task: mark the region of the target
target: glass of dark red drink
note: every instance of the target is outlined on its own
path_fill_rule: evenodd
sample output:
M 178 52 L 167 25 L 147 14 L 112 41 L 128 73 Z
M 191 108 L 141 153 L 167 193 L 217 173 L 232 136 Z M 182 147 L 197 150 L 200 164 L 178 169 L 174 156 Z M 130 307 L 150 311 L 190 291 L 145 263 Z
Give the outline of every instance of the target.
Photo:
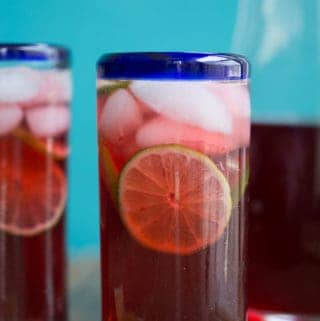
M 66 274 L 65 225 L 64 227 L 67 190 L 67 175 L 66 162 L 69 152 L 67 138 L 70 120 L 71 81 L 69 67 L 69 52 L 64 48 L 42 44 L 22 44 L 14 45 L 0 44 L 0 321 L 65 321 L 67 313 L 66 308 Z
M 244 197 L 249 173 L 248 150 L 250 135 L 250 100 L 248 90 L 248 65 L 246 60 L 240 56 L 225 54 L 179 53 L 127 53 L 104 55 L 98 63 L 97 99 L 98 117 L 101 223 L 102 295 L 102 321 L 173 321 L 245 320 L 245 230 Z
M 248 274 L 248 293 L 249 321 L 266 320 L 281 320 L 320 321 L 320 94 L 319 87 L 320 73 L 319 44 L 319 0 L 300 1 L 280 0 L 271 1 L 239 0 L 239 7 L 233 42 L 233 49 L 246 55 L 251 61 L 254 72 L 252 79 L 252 129 L 250 155 L 249 213 Z
M 296 320 L 319 320 L 320 316 L 320 167 L 320 128 L 315 119 L 305 124 L 294 123 L 284 120 L 278 123 L 273 121 L 255 122 L 252 128 L 251 159 L 251 175 L 249 187 L 250 199 L 249 216 L 250 220 L 249 235 L 249 303 L 252 310 L 251 316 L 277 315 L 284 314 Z

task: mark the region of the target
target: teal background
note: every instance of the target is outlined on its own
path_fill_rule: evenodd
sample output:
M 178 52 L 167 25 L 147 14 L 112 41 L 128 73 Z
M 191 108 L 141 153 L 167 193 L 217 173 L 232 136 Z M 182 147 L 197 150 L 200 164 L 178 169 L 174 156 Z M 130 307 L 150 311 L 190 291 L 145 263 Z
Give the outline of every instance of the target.
M 74 83 L 73 120 L 71 134 L 72 153 L 70 163 L 70 190 L 68 224 L 68 234 L 69 244 L 72 253 L 84 250 L 92 249 L 97 253 L 99 241 L 98 208 L 97 147 L 96 141 L 95 64 L 98 58 L 105 52 L 130 51 L 175 51 L 180 50 L 233 52 L 247 55 L 252 65 L 252 76 L 251 87 L 253 120 L 263 122 L 320 123 L 320 0 L 312 0 L 133 0 L 2 0 L 0 7 L 0 42 L 45 42 L 61 44 L 70 48 L 73 54 L 73 75 Z
M 2 0 L 0 7 L 0 42 L 43 42 L 58 43 L 69 47 L 73 54 L 74 99 L 72 108 L 73 112 L 73 121 L 71 133 L 72 154 L 70 164 L 70 189 L 68 223 L 68 239 L 72 253 L 93 248 L 95 252 L 99 243 L 97 159 L 95 104 L 95 64 L 100 55 L 106 52 L 126 51 L 169 50 L 224 51 L 230 50 L 236 15 L 237 0 L 224 1 L 218 0 L 164 0 L 158 1 L 144 0 L 29 0 Z
M 320 124 L 320 93 L 319 89 L 320 77 L 320 0 L 239 0 L 239 4 L 231 49 L 236 52 L 244 54 L 249 58 L 252 66 L 251 88 L 253 121 L 301 124 Z

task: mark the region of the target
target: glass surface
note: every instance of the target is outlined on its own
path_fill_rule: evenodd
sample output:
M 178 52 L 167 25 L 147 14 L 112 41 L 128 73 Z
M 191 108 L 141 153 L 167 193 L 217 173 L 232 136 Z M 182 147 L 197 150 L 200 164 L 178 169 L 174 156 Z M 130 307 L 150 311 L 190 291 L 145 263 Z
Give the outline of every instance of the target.
M 65 49 L 46 45 L 0 45 L 0 321 L 24 320 L 61 321 L 66 320 L 66 259 L 64 226 L 67 191 L 67 172 L 66 163 L 69 151 L 67 137 L 70 121 L 71 80 L 68 65 L 68 53 Z
M 239 14 L 237 28 L 235 34 L 235 48 L 249 57 L 254 69 L 253 84 L 253 120 L 251 150 L 251 177 L 249 187 L 250 198 L 249 217 L 249 258 L 248 263 L 249 307 L 255 310 L 251 314 L 252 320 L 260 314 L 260 318 L 279 320 L 285 318 L 293 320 L 320 320 L 320 136 L 320 101 L 319 80 L 320 76 L 319 43 L 319 26 L 320 2 L 316 0 L 304 1 L 292 0 L 258 1 L 242 0 L 239 5 Z
M 145 61 L 146 53 L 104 56 L 98 65 L 97 100 L 100 182 L 102 286 L 103 321 L 111 320 L 124 321 L 128 320 L 161 321 L 183 320 L 187 321 L 202 320 L 245 320 L 244 270 L 245 266 L 245 232 L 244 197 L 249 174 L 248 153 L 250 134 L 250 100 L 248 90 L 248 65 L 244 58 L 231 55 L 201 54 L 201 61 L 192 53 L 168 53 L 148 54 L 151 61 Z M 231 70 L 236 64 L 238 72 L 233 74 L 223 66 L 223 79 L 219 63 L 227 60 Z M 211 68 L 203 68 L 202 61 L 210 64 Z

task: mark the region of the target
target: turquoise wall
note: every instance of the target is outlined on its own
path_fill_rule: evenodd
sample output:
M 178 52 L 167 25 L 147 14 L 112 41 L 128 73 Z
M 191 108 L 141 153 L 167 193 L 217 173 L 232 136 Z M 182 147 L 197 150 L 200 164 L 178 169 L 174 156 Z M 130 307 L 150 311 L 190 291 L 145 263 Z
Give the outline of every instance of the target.
M 152 0 L 28 0 L 2 0 L 0 14 L 0 42 L 43 42 L 58 43 L 69 47 L 73 53 L 74 95 L 73 107 L 73 122 L 71 134 L 72 155 L 70 165 L 70 194 L 68 224 L 68 235 L 70 247 L 73 252 L 87 248 L 97 248 L 99 239 L 98 220 L 98 198 L 95 105 L 95 62 L 102 53 L 118 51 L 175 50 L 226 51 L 230 49 L 236 14 L 237 0 L 224 1 L 218 0 Z
M 231 50 L 243 54 L 249 58 L 252 66 L 251 88 L 253 121 L 302 124 L 320 124 L 320 93 L 319 89 L 320 75 L 320 0 L 239 0 L 238 17 L 234 32 Z

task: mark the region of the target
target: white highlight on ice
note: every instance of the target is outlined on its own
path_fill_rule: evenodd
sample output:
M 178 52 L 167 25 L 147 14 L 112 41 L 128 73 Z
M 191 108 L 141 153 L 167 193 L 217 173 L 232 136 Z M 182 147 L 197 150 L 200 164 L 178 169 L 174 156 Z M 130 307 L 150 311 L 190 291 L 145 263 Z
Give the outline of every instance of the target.
M 200 81 L 190 81 L 186 82 L 176 81 L 147 81 L 139 80 L 134 82 L 129 86 L 135 96 L 146 104 L 152 109 L 162 115 L 174 120 L 197 126 L 205 130 L 227 134 L 232 132 L 232 118 L 223 104 L 217 97 L 206 88 L 204 83 Z
M 234 82 L 230 83 L 219 83 L 211 82 L 210 87 L 215 95 L 222 101 L 223 101 L 228 111 L 232 113 L 233 116 L 244 118 L 249 118 L 251 111 L 251 105 L 249 92 L 247 86 L 247 84 L 239 82 L 238 83 Z
M 41 79 L 38 73 L 28 68 L 24 67 L 17 67 L 13 68 L 0 68 L 0 103 L 16 103 L 23 102 L 29 100 L 33 98 L 38 94 L 40 87 L 41 83 Z
M 28 125 L 30 129 L 36 136 L 45 137 L 49 137 L 56 136 L 65 132 L 68 130 L 70 123 L 70 113 L 69 108 L 63 105 L 52 105 L 48 106 L 41 106 L 26 110 L 26 117 Z

